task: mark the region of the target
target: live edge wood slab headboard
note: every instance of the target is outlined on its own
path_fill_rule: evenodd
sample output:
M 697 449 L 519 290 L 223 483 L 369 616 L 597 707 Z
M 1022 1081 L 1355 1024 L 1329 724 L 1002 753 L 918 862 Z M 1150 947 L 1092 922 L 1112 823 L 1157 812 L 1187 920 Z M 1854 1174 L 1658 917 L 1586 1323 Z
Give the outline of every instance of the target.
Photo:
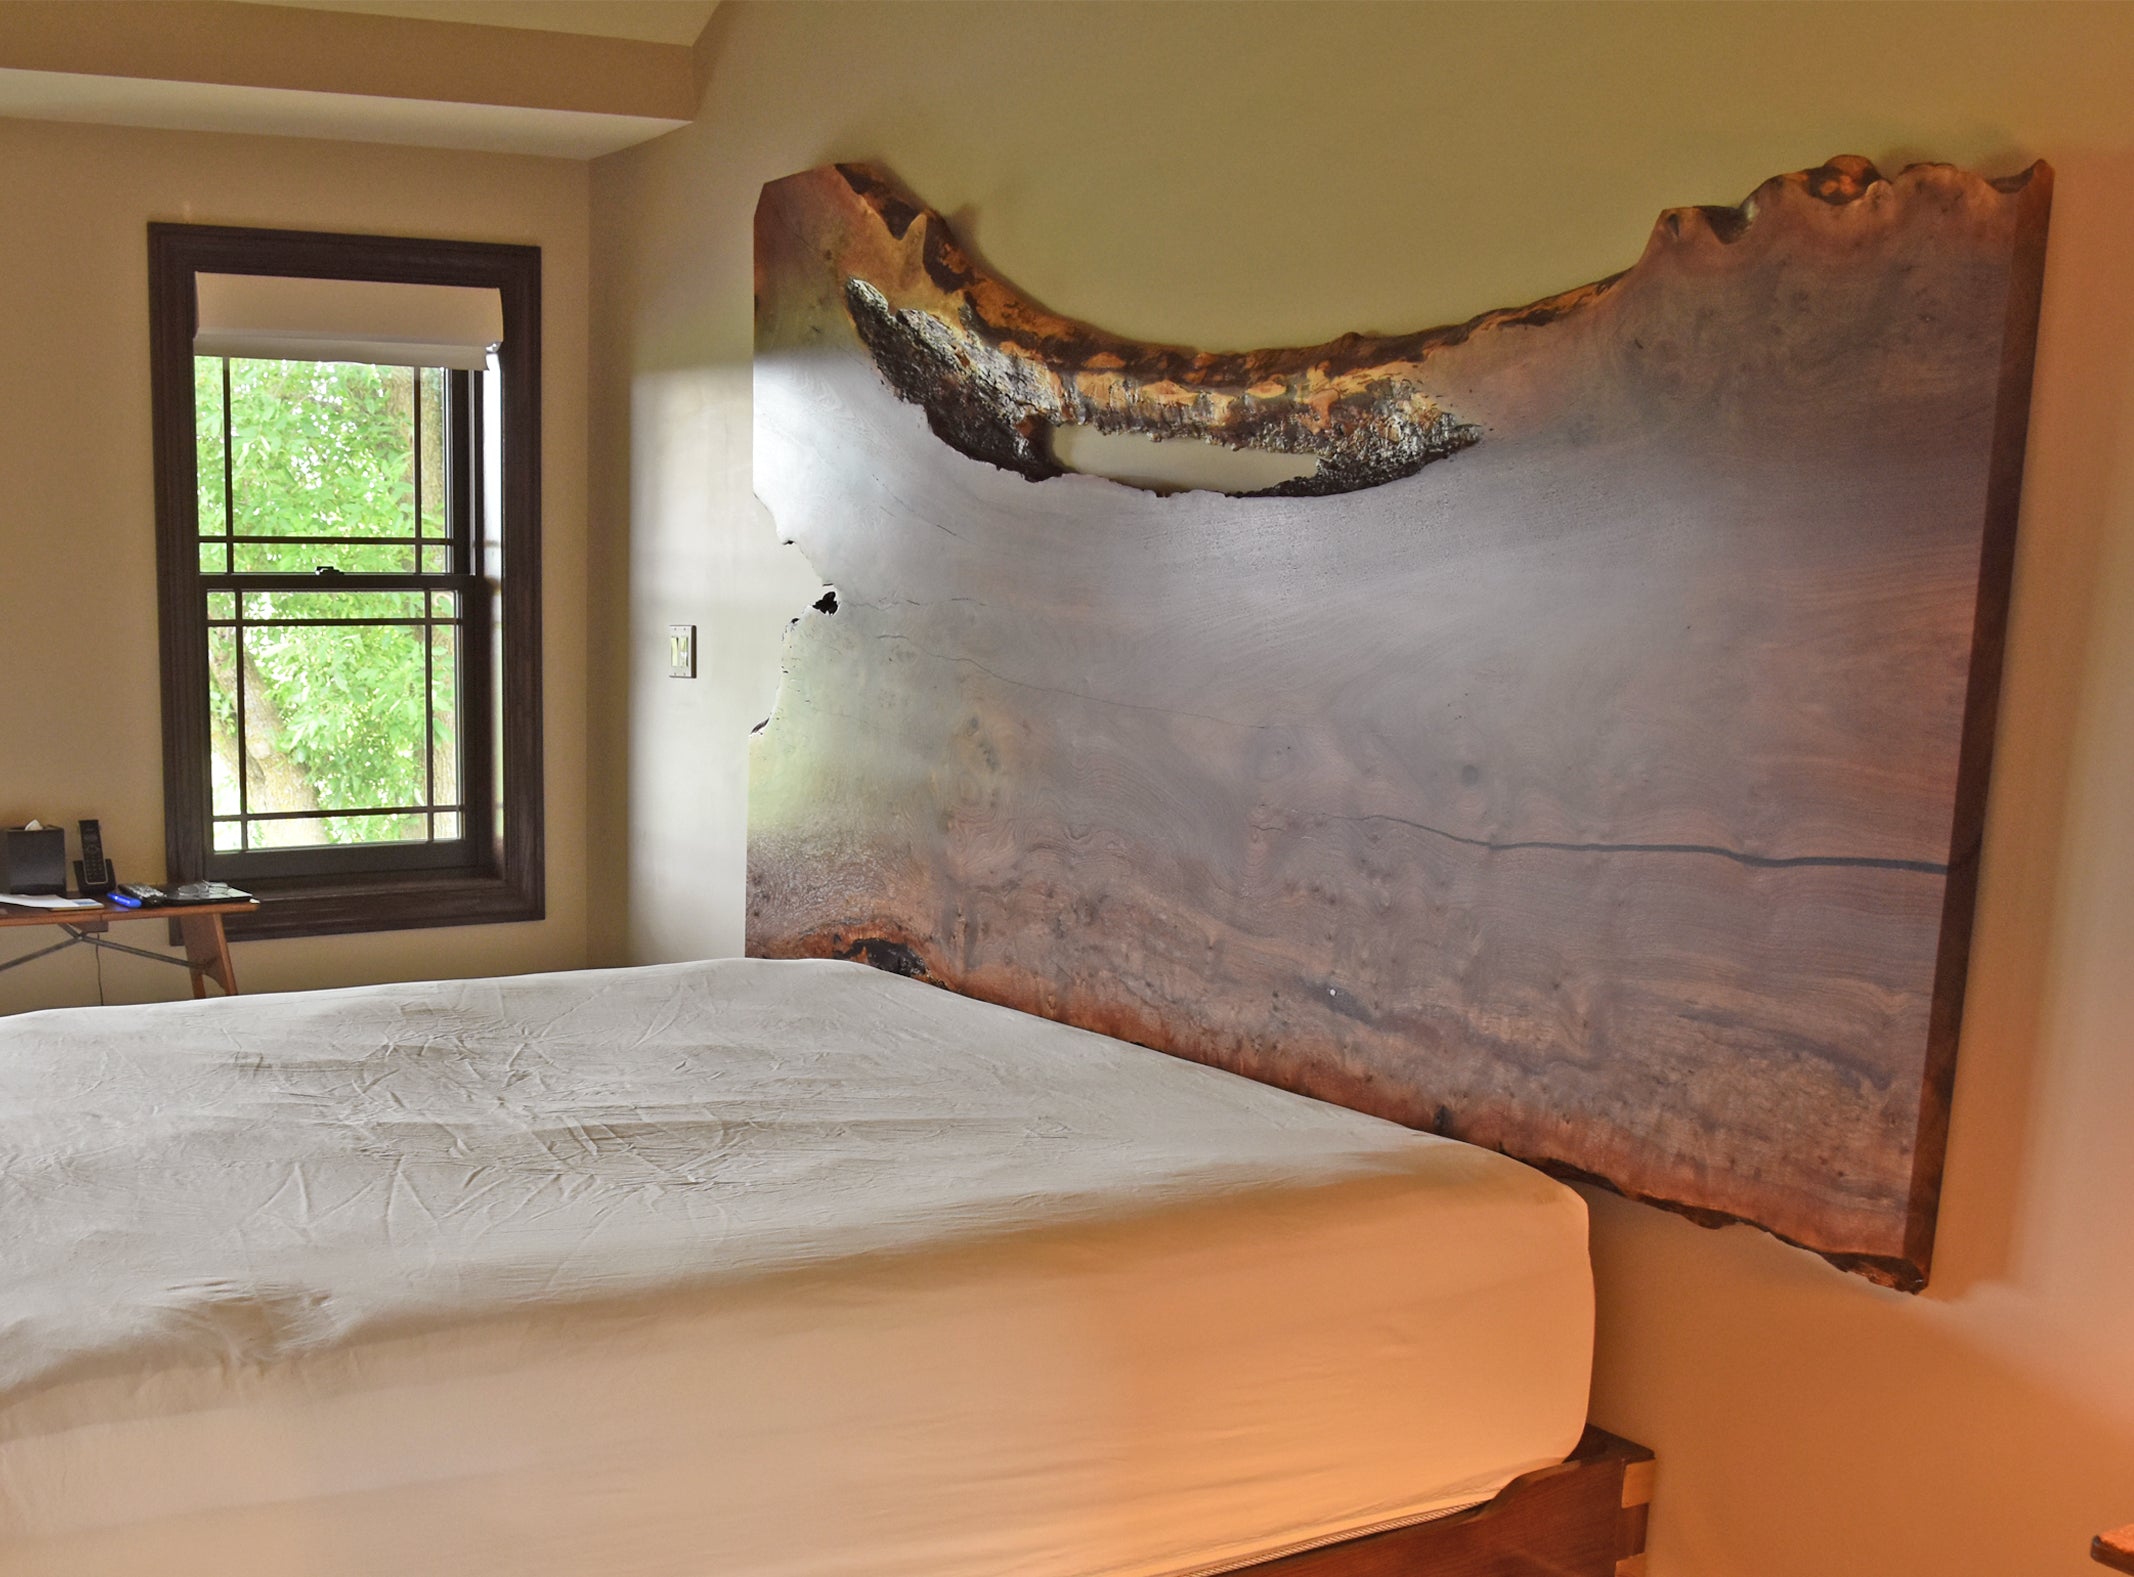
M 854 957 L 1483 1145 L 1709 1220 L 1747 1220 L 1875 1280 L 1916 1290 L 1929 1269 L 1997 697 L 2051 178 L 2045 165 L 2000 182 L 1933 165 L 1889 177 L 1849 157 L 1765 183 L 1742 206 L 1666 212 L 1638 263 L 1617 277 L 1453 328 L 1222 355 L 1128 341 L 1050 314 L 971 261 L 938 216 L 866 167 L 825 167 L 767 185 L 756 216 L 755 487 L 829 587 L 791 629 L 778 708 L 753 745 L 748 934 L 755 955 Z M 1152 492 L 1060 471 L 1049 434 L 1067 424 L 1318 456 L 1316 475 L 1255 496 Z

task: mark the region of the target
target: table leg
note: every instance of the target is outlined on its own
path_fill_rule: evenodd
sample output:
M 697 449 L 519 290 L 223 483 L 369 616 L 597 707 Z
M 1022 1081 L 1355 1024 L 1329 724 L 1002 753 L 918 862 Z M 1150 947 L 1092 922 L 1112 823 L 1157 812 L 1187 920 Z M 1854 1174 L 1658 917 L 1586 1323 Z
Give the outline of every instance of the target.
M 187 952 L 195 999 L 207 996 L 207 982 L 212 978 L 228 996 L 237 994 L 234 971 L 221 916 L 217 914 L 197 915 L 181 914 L 175 918 Z

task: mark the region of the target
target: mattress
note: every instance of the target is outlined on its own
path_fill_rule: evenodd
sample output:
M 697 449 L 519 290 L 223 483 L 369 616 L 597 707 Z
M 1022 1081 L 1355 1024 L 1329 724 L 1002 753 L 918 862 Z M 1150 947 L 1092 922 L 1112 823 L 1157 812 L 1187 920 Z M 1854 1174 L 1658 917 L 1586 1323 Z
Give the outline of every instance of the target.
M 1210 1572 L 1474 1502 L 1574 1446 L 1585 1416 L 1593 1310 L 1582 1201 L 1524 1165 L 1183 1061 L 847 963 L 739 961 L 25 1015 L 0 1024 L 0 1571 L 11 1577 L 322 1577 L 598 1573 L 603 1577 L 1163 1577 Z

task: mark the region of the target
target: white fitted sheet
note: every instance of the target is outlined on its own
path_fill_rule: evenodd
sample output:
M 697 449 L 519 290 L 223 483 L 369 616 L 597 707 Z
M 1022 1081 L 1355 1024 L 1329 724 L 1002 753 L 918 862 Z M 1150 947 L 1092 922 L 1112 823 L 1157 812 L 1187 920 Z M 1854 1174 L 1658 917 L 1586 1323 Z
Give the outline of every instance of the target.
M 845 963 L 742 961 L 30 1015 L 0 1023 L 0 1572 L 78 1577 L 731 1574 L 735 1577 L 1157 1577 L 1208 1570 L 1469 1503 L 1572 1448 L 1584 1419 L 1593 1317 L 1582 1202 L 1522 1164 L 1161 1055 Z

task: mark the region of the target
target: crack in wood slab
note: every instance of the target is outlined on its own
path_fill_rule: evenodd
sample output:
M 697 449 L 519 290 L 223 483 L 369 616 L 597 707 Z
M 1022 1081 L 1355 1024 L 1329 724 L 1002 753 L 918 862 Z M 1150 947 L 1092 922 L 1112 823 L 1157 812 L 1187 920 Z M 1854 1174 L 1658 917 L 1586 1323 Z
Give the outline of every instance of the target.
M 1494 852 L 1541 851 L 1576 853 L 1703 855 L 1721 858 L 1756 870 L 1823 867 L 1899 871 L 1936 876 L 1947 876 L 1947 862 L 1846 855 L 1769 855 L 1716 845 L 1685 843 L 1624 843 L 1528 839 L 1503 841 L 1467 836 L 1407 818 L 1381 814 L 1336 816 L 1318 812 L 1316 819 L 1349 822 L 1387 822 L 1466 846 Z

